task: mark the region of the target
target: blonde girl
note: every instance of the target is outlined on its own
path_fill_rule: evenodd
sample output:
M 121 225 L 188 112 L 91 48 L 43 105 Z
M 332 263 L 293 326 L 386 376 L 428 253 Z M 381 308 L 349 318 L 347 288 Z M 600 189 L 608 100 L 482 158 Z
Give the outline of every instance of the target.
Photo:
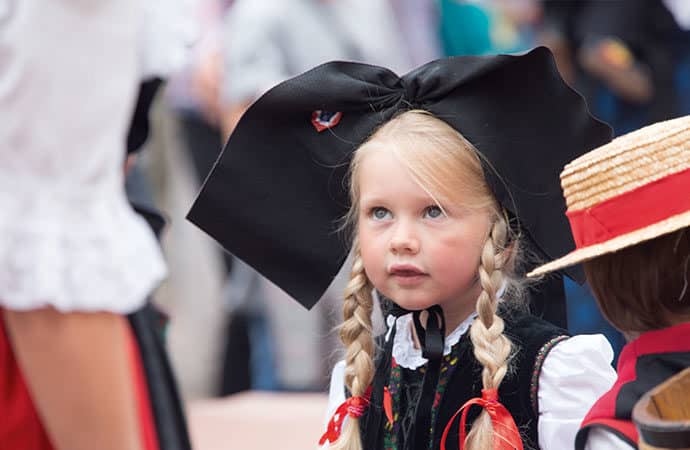
M 277 86 L 256 102 L 242 119 L 192 209 L 189 218 L 308 307 L 315 303 L 350 251 L 353 256 L 352 275 L 345 291 L 344 320 L 340 333 L 347 354 L 333 370 L 329 402 L 330 418 L 320 444 L 337 449 L 476 449 L 569 448 L 586 409 L 612 382 L 611 349 L 602 336 L 568 337 L 566 331 L 510 305 L 528 301 L 520 279 L 532 262 L 524 254 L 543 258 L 562 247 L 572 248 L 559 197 L 557 173 L 567 155 L 577 155 L 611 138 L 609 128 L 590 117 L 582 99 L 560 80 L 548 50 L 541 48 L 520 56 L 463 57 L 434 61 L 402 77 L 380 67 L 338 62 L 327 64 Z M 381 300 L 388 329 L 382 336 L 373 336 L 372 317 L 376 296 Z M 341 217 L 348 217 L 351 242 L 336 233 Z

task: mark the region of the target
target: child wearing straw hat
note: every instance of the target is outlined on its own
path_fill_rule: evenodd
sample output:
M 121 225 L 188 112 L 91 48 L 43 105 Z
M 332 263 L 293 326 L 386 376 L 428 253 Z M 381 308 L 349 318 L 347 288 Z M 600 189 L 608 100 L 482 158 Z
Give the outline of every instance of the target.
M 561 178 L 576 250 L 531 272 L 532 277 L 583 262 L 587 278 L 604 316 L 629 339 L 618 361 L 618 380 L 610 390 L 596 402 L 584 420 L 576 440 L 576 449 L 637 449 L 638 433 L 631 419 L 632 407 L 645 392 L 690 365 L 690 292 L 688 285 L 690 262 L 690 125 L 690 115 L 654 124 L 623 136 L 576 159 L 564 167 Z

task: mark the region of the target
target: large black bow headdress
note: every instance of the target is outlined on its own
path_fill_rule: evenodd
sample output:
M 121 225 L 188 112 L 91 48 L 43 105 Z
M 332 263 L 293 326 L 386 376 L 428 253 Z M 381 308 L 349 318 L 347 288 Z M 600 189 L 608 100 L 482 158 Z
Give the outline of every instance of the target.
M 457 57 L 433 61 L 401 77 L 382 67 L 350 62 L 330 62 L 277 85 L 256 101 L 242 117 L 189 213 L 189 219 L 221 243 L 228 250 L 248 263 L 309 309 L 316 303 L 333 279 L 349 253 L 348 242 L 336 229 L 349 207 L 347 173 L 352 152 L 382 124 L 403 110 L 424 109 L 454 127 L 484 155 L 488 180 L 499 203 L 517 217 L 535 252 L 547 260 L 570 251 L 573 246 L 559 184 L 559 174 L 565 163 L 611 139 L 611 128 L 590 116 L 584 99 L 561 80 L 550 52 L 542 47 L 520 56 Z M 579 272 L 571 271 L 570 276 L 580 278 Z

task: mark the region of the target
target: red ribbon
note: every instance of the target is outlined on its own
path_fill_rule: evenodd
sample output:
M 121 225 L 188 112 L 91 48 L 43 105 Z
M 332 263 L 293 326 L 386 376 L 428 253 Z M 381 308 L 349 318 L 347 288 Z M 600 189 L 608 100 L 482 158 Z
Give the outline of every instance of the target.
M 370 386 L 363 396 L 354 396 L 349 398 L 338 407 L 330 420 L 326 431 L 319 440 L 319 446 L 323 445 L 326 441 L 333 443 L 338 439 L 342 431 L 342 425 L 346 416 L 357 418 L 361 417 L 368 406 L 372 388 Z M 383 404 L 385 413 L 390 423 L 393 423 L 392 404 L 392 398 L 390 393 L 388 387 L 384 387 L 384 399 Z
M 441 450 L 446 450 L 445 443 L 450 429 L 458 414 L 462 413 L 459 431 L 459 450 L 463 450 L 466 437 L 466 417 L 468 412 L 472 406 L 477 405 L 484 408 L 488 413 L 491 419 L 494 435 L 494 450 L 523 450 L 522 440 L 516 425 L 510 413 L 498 400 L 498 394 L 497 389 L 483 389 L 481 398 L 475 398 L 471 399 L 461 406 L 449 421 L 444 430 L 441 441 Z
M 369 399 L 371 394 L 371 387 L 369 387 L 363 396 L 353 396 L 344 401 L 336 410 L 330 420 L 326 431 L 319 440 L 319 446 L 323 445 L 327 441 L 333 444 L 339 437 L 342 430 L 342 425 L 345 418 L 348 415 L 354 418 L 358 418 L 361 417 L 369 403 Z
M 690 168 L 683 171 L 670 175 L 599 203 L 592 207 L 566 213 L 569 219 L 574 240 L 578 249 L 604 242 L 616 237 L 654 224 L 663 220 L 690 210 Z

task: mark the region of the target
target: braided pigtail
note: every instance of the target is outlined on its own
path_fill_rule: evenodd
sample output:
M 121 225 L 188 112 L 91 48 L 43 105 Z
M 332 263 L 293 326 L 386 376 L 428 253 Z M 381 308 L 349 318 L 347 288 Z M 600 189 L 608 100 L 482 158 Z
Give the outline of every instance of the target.
M 344 321 L 340 329 L 340 337 L 346 349 L 345 383 L 353 397 L 363 396 L 372 381 L 375 370 L 373 356 L 375 347 L 372 332 L 372 322 L 373 300 L 371 292 L 372 287 L 365 273 L 364 267 L 357 243 L 354 244 L 354 260 L 350 280 L 345 289 L 344 311 Z M 350 416 L 347 421 L 340 436 L 330 447 L 341 450 L 362 450 L 360 432 L 359 419 Z
M 483 389 L 497 389 L 501 383 L 508 369 L 508 359 L 511 352 L 511 341 L 503 334 L 504 328 L 504 321 L 496 314 L 497 308 L 497 294 L 504 282 L 503 268 L 504 264 L 504 250 L 506 243 L 508 231 L 508 226 L 505 220 L 499 216 L 498 220 L 493 224 L 490 234 L 485 243 L 482 251 L 479 275 L 482 291 L 477 300 L 477 309 L 478 317 L 471 326 L 470 334 L 475 356 L 483 367 L 482 375 Z M 467 437 L 464 448 L 468 450 L 483 450 L 493 448 L 494 430 L 487 411 L 483 410 L 474 423 Z

